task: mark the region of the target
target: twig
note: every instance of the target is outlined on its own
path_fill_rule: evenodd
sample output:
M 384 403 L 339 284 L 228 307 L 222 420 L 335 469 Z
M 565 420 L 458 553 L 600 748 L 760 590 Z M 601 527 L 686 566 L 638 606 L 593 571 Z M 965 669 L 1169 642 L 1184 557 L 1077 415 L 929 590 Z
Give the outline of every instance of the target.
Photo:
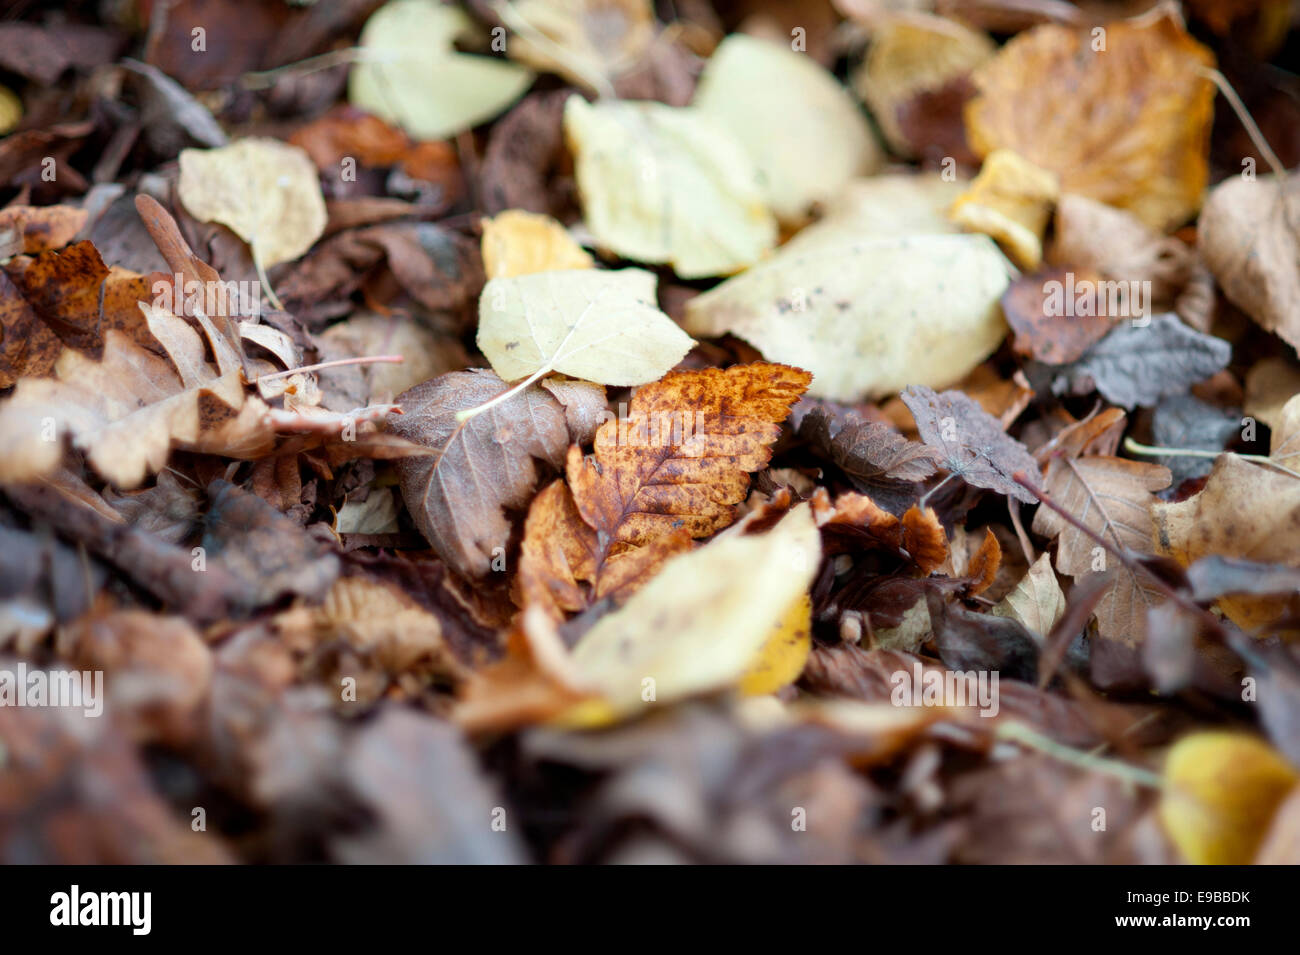
M 1016 742 L 1056 759 L 1089 771 L 1112 776 L 1134 784 L 1157 789 L 1164 788 L 1164 781 L 1158 774 L 1146 769 L 1074 749 L 1058 742 L 1020 723 L 1008 722 L 1000 725 L 996 733 L 998 738 Z
M 1147 456 L 1216 458 L 1225 452 L 1209 451 L 1205 450 L 1172 448 L 1146 445 L 1136 441 L 1130 437 L 1126 437 L 1124 444 L 1126 450 L 1132 453 Z M 1300 478 L 1300 473 L 1280 464 L 1274 459 L 1266 455 L 1248 454 L 1243 453 L 1236 455 L 1243 459 L 1273 467 L 1293 477 Z

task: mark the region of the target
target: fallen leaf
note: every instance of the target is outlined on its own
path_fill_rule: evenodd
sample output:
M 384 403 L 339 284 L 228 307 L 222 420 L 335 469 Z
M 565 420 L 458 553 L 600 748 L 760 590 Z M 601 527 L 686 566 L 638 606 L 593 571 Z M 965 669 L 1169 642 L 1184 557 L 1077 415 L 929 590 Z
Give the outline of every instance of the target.
M 1155 409 L 1152 425 L 1153 442 L 1159 447 L 1206 451 L 1218 454 L 1240 434 L 1242 428 L 1238 409 L 1223 409 L 1209 404 L 1190 394 L 1172 396 L 1162 399 Z M 1175 487 L 1186 480 L 1207 475 L 1212 468 L 1212 461 L 1204 457 L 1193 457 L 1178 455 L 1166 455 L 1155 458 L 1156 462 L 1170 469 Z
M 620 256 L 651 264 L 670 264 L 681 278 L 696 278 L 733 273 L 754 263 L 776 244 L 776 224 L 767 206 L 757 171 L 744 148 L 712 118 L 694 107 L 673 108 L 658 103 L 603 101 L 591 104 L 574 95 L 564 105 L 564 131 L 575 161 L 575 171 L 587 225 L 599 245 Z
M 617 271 L 580 269 L 542 272 L 489 280 L 480 299 L 477 345 L 503 380 L 512 382 L 555 372 L 608 385 L 639 385 L 660 378 L 683 358 L 694 342 L 655 303 L 656 275 L 636 268 Z
M 1160 820 L 1166 832 L 1189 863 L 1204 865 L 1250 864 L 1263 840 L 1276 813 L 1300 780 L 1300 774 L 1264 742 L 1253 736 L 1236 732 L 1204 731 L 1183 738 L 1169 751 L 1164 768 L 1165 788 L 1160 799 Z
M 1002 147 L 1013 150 L 1034 164 L 1059 176 L 1062 191 L 1080 194 L 1132 212 L 1154 229 L 1166 231 L 1183 223 L 1199 209 L 1209 176 L 1207 150 L 1215 88 L 1203 71 L 1214 66 L 1213 54 L 1187 34 L 1175 14 L 1109 22 L 1102 34 L 1046 23 L 1017 35 L 972 75 L 980 94 L 966 106 L 967 133 L 974 151 L 983 157 Z
M 741 33 L 732 33 L 715 49 L 700 77 L 692 106 L 730 132 L 748 153 L 763 182 L 766 202 L 780 222 L 798 225 L 808 221 L 810 210 L 836 196 L 851 179 L 876 172 L 883 157 L 857 104 L 835 78 L 804 53 Z
M 576 382 L 565 387 L 563 400 L 540 385 L 523 389 L 504 402 L 460 424 L 455 413 L 483 404 L 507 390 L 507 385 L 489 371 L 475 370 L 447 374 L 425 382 L 397 397 L 404 414 L 387 424 L 395 435 L 418 442 L 434 452 L 430 456 L 403 459 L 396 464 L 404 499 L 416 526 L 445 561 L 460 574 L 471 579 L 486 577 L 494 559 L 504 556 L 511 529 L 504 510 L 525 505 L 539 481 L 538 460 L 560 468 L 570 443 L 588 441 L 597 410 L 604 407 L 603 388 Z M 566 417 L 566 403 L 584 411 L 572 419 Z M 574 427 L 587 419 L 590 414 L 589 428 Z
M 1110 401 L 1130 409 L 1138 405 L 1151 406 L 1164 397 L 1185 392 L 1188 387 L 1204 380 L 1225 367 L 1231 359 L 1232 345 L 1220 338 L 1192 330 L 1171 312 L 1153 317 L 1146 325 L 1133 322 L 1120 325 L 1091 347 L 1080 359 L 1053 371 L 1052 388 L 1055 393 L 1087 393 L 1094 388 Z
M 935 452 L 925 444 L 907 439 L 890 426 L 879 422 L 863 420 L 855 414 L 833 415 L 827 408 L 813 408 L 799 424 L 799 436 L 808 441 L 854 480 L 855 484 L 885 507 L 905 500 L 909 503 L 917 497 L 917 485 L 933 475 L 937 469 Z
M 893 237 L 861 235 L 847 218 L 813 237 L 794 240 L 768 260 L 688 302 L 684 328 L 693 335 L 712 337 L 731 333 L 756 346 L 766 359 L 796 365 L 814 373 L 811 396 L 848 401 L 888 394 L 914 382 L 942 387 L 955 383 L 995 350 L 1007 330 L 997 304 L 1009 281 L 1009 265 L 990 238 L 976 235 L 920 235 Z
M 0 232 L 11 229 L 17 233 L 20 241 L 18 252 L 29 255 L 60 249 L 71 242 L 87 223 L 88 215 L 86 211 L 69 205 L 39 206 L 9 206 L 0 211 Z
M 1190 280 L 1196 257 L 1195 250 L 1179 239 L 1157 232 L 1132 213 L 1081 195 L 1064 194 L 1057 201 L 1053 240 L 1047 251 L 1048 262 L 1066 269 L 1094 270 L 1106 281 L 1151 282 L 1149 308 L 1159 311 L 1171 308 L 1177 295 Z
M 1042 260 L 1042 240 L 1059 187 L 1055 176 L 1025 160 L 1011 149 L 997 149 L 988 155 L 978 175 L 972 182 L 968 191 L 956 200 L 949 213 L 954 222 L 968 231 L 984 233 L 995 239 L 1017 265 L 1026 269 L 1036 269 Z
M 254 258 L 264 269 L 302 256 L 323 233 L 327 217 L 323 197 L 315 168 L 305 151 L 275 139 L 245 138 L 226 146 L 208 150 L 189 149 L 181 151 L 178 196 L 187 211 L 202 222 L 218 222 L 229 227 L 251 246 Z
M 749 487 L 749 475 L 767 465 L 782 422 L 808 382 L 807 373 L 785 366 L 759 363 L 727 369 L 672 373 L 636 392 L 624 419 L 607 421 L 596 431 L 593 457 L 584 458 L 578 448 L 569 449 L 567 467 L 568 490 L 559 481 L 536 498 L 528 516 L 520 573 L 525 600 L 576 612 L 602 597 L 622 599 L 644 583 L 665 560 L 689 546 L 690 539 L 706 537 L 730 524 Z
M 772 694 L 799 678 L 811 650 L 811 602 L 805 594 L 794 601 L 780 619 L 739 682 L 740 692 L 750 695 Z
M 1100 273 L 1082 269 L 1075 271 L 1059 268 L 1017 278 L 1000 300 L 1004 316 L 1014 334 L 1012 347 L 1019 354 L 1052 365 L 1068 364 L 1081 358 L 1122 319 L 1105 314 L 1080 314 L 1081 309 L 1060 307 L 1077 299 L 1072 290 L 1079 288 L 1094 288 L 1103 280 Z
M 1300 393 L 1300 369 L 1287 359 L 1274 357 L 1264 359 L 1255 364 L 1245 376 L 1245 395 L 1243 410 L 1246 415 L 1254 417 L 1271 428 L 1278 427 L 1282 419 L 1282 409 L 1292 397 Z
M 540 272 L 587 269 L 594 268 L 593 259 L 573 239 L 560 223 L 548 216 L 521 210 L 507 210 L 482 221 L 482 254 L 486 279 L 507 278 Z
M 996 47 L 988 35 L 951 19 L 912 12 L 886 17 L 874 29 L 867 57 L 852 78 L 854 88 L 868 105 L 894 151 L 907 157 L 920 153 L 925 145 L 907 134 L 900 120 L 901 116 L 914 101 L 970 74 L 973 69 L 993 57 Z
M 629 716 L 647 707 L 741 683 L 775 626 L 806 591 L 819 564 L 820 542 L 809 508 L 801 504 L 765 534 L 722 537 L 697 550 L 674 558 L 619 610 L 602 618 L 574 647 L 571 660 L 580 681 L 598 693 L 614 715 Z M 645 696 L 646 680 L 651 680 L 652 696 Z
M 610 92 L 613 81 L 636 66 L 655 40 L 656 28 L 652 4 L 646 0 L 515 0 L 494 6 L 494 11 L 515 34 L 507 47 L 511 58 L 532 68 L 557 73 L 572 83 L 598 94 Z
M 1064 614 L 1066 605 L 1066 600 L 1052 567 L 1050 554 L 1044 553 L 1033 564 L 1020 582 L 990 612 L 996 615 L 1008 617 L 1017 621 L 1038 637 L 1040 647 Z
M 390 0 L 371 15 L 361 33 L 359 44 L 366 54 L 352 69 L 349 82 L 350 103 L 400 126 L 417 139 L 442 139 L 464 131 L 499 114 L 531 85 L 534 76 L 527 70 L 503 60 L 455 52 L 454 42 L 473 32 L 473 23 L 462 10 L 430 0 Z
M 1038 474 L 1037 465 L 1022 444 L 1004 433 L 998 422 L 960 391 L 949 391 L 938 394 L 922 385 L 905 389 L 901 397 L 914 416 L 922 440 L 936 451 L 939 465 L 974 486 L 989 489 L 1027 503 L 1037 500 L 1011 477 L 1021 470 L 1032 479 Z
M 1300 324 L 1296 318 L 1300 294 L 1300 171 L 1281 179 L 1271 174 L 1248 179 L 1243 176 L 1231 176 L 1211 190 L 1198 223 L 1197 248 L 1225 295 L 1267 331 L 1273 332 L 1300 351 Z
M 1300 561 L 1291 543 L 1290 528 L 1300 525 L 1300 482 L 1294 477 L 1227 452 L 1216 459 L 1203 490 L 1187 500 L 1176 503 L 1155 502 L 1151 509 L 1153 524 L 1152 543 L 1155 553 L 1172 557 L 1185 567 L 1202 558 L 1213 555 L 1300 567 Z M 1242 595 L 1221 597 L 1217 604 L 1234 623 L 1248 631 L 1279 618 L 1287 609 L 1286 597 Z
M 1041 485 L 1054 501 L 1114 548 L 1144 556 L 1157 552 L 1152 544 L 1154 492 L 1169 486 L 1171 473 L 1162 466 L 1109 456 L 1125 423 L 1123 413 L 1111 408 L 1112 413 L 1087 419 L 1065 430 L 1049 457 Z M 1057 539 L 1056 570 L 1072 578 L 1113 570 L 1115 577 L 1095 609 L 1100 637 L 1127 647 L 1139 647 L 1145 638 L 1147 610 L 1165 598 L 1144 576 L 1146 572 L 1135 573 L 1122 565 L 1111 568 L 1112 558 L 1092 539 L 1048 507 L 1040 506 L 1034 516 L 1033 532 Z

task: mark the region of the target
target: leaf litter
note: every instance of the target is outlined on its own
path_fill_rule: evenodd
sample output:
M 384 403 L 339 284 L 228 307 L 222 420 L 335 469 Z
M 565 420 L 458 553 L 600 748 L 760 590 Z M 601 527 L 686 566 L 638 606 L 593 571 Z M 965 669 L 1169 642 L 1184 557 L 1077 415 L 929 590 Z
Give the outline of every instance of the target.
M 188 41 L 201 4 L 156 4 L 142 13 L 26 10 L 0 33 L 0 188 L 0 766 L 0 860 L 72 863 L 373 862 L 1300 862 L 1300 353 L 1296 143 L 1279 57 L 1298 24 L 1274 15 L 1241 32 L 1212 4 L 1160 4 L 1129 19 L 1095 10 L 1042 23 L 1015 4 L 973 8 L 961 20 L 890 4 L 654 4 L 641 0 L 445 4 L 411 0 L 337 8 L 227 1 L 203 13 L 210 51 Z M 102 708 L 15 705 L 66 669 L 104 676 Z M 212 809 L 205 829 L 188 825 L 195 798 Z

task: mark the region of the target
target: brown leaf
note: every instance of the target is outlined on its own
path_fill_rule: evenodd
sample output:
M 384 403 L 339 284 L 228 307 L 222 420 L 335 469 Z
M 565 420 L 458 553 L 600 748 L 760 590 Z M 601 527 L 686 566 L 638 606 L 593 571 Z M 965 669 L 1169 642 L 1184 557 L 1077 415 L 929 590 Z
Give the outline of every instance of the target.
M 936 470 L 936 454 L 927 445 L 906 439 L 887 424 L 864 420 L 853 412 L 838 416 L 826 407 L 814 407 L 799 424 L 799 436 L 812 443 L 819 453 L 831 460 L 853 479 L 857 486 L 883 504 L 905 499 L 914 500 L 917 494 L 915 485 L 933 475 Z
M 1295 349 L 1300 347 L 1300 238 L 1300 171 L 1281 179 L 1271 175 L 1249 180 L 1241 176 L 1230 177 L 1211 191 L 1198 224 L 1198 249 L 1228 299 L 1250 315 L 1262 328 L 1275 333 Z
M 1121 319 L 1117 317 L 1068 314 L 1063 310 L 1057 315 L 1048 308 L 1049 294 L 1047 282 L 1055 282 L 1067 289 L 1067 281 L 1073 284 L 1082 281 L 1094 284 L 1102 279 L 1100 273 L 1082 269 L 1071 272 L 1062 268 L 1020 277 L 1014 281 L 1004 294 L 1001 301 L 1003 312 L 1014 334 L 1013 347 L 1017 353 L 1049 364 L 1064 364 L 1082 357 L 1090 347 L 1108 333 Z
M 668 557 L 686 548 L 691 538 L 705 538 L 730 524 L 749 487 L 749 474 L 766 466 L 783 420 L 812 377 L 806 372 L 787 366 L 760 362 L 721 370 L 674 372 L 636 391 L 624 420 L 607 421 L 596 431 L 594 456 L 585 459 L 577 447 L 569 449 L 567 467 L 571 504 L 562 488 L 550 492 L 530 513 L 531 544 L 526 538 L 522 576 L 526 599 L 538 596 L 550 576 L 561 581 L 553 596 L 565 609 L 579 609 L 580 580 L 591 588 L 583 603 L 606 596 L 626 597 Z
M 1011 39 L 990 62 L 975 70 L 974 79 L 981 94 L 966 107 L 967 134 L 975 152 L 983 157 L 999 148 L 1011 148 L 1036 165 L 1057 174 L 1063 191 L 1077 193 L 1129 210 L 1152 227 L 1163 231 L 1180 225 L 1198 209 L 1208 180 L 1207 148 L 1215 88 L 1201 71 L 1214 65 L 1213 54 L 1186 33 L 1176 14 L 1108 23 L 1101 35 L 1105 49 L 1094 49 L 1097 33 L 1053 24 L 1036 27 Z
M 923 386 L 911 386 L 902 393 L 902 399 L 914 416 L 922 440 L 937 451 L 940 465 L 973 486 L 989 489 L 1027 503 L 1034 503 L 1034 497 L 1011 478 L 1015 472 L 1023 471 L 1032 478 L 1038 470 L 1024 445 L 1005 434 L 997 421 L 962 392 L 953 390 L 939 394 Z
M 491 573 L 494 558 L 504 558 L 512 527 L 505 510 L 522 507 L 532 496 L 539 479 L 538 460 L 559 469 L 571 442 L 588 441 L 591 431 L 570 423 L 561 399 L 543 387 L 530 387 L 463 423 L 456 422 L 456 413 L 485 403 L 507 390 L 508 386 L 489 370 L 446 373 L 397 396 L 404 415 L 388 423 L 390 431 L 435 451 L 433 456 L 402 459 L 397 465 L 403 496 L 416 526 L 445 561 L 459 573 L 472 579 Z M 585 421 L 605 405 L 602 387 L 576 382 L 567 389 L 566 403 L 583 411 L 575 421 Z
M 1054 501 L 1115 548 L 1141 555 L 1153 554 L 1151 506 L 1157 501 L 1152 493 L 1170 485 L 1171 473 L 1161 466 L 1089 452 L 1089 446 L 1116 440 L 1123 423 L 1122 413 L 1087 419 L 1069 428 L 1056 440 L 1059 453 L 1051 455 L 1042 485 Z M 1147 609 L 1164 598 L 1147 580 L 1145 570 L 1137 574 L 1121 565 L 1093 540 L 1045 505 L 1036 512 L 1032 530 L 1050 538 L 1058 538 L 1056 567 L 1061 573 L 1076 578 L 1113 569 L 1116 579 L 1097 607 L 1096 614 L 1101 638 L 1132 648 L 1144 642 Z

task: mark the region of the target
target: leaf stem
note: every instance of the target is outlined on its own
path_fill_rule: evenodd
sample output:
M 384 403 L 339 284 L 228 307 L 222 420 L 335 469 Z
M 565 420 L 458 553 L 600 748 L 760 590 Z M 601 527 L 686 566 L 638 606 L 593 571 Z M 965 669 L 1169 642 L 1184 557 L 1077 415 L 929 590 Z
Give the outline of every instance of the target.
M 338 359 L 262 375 L 258 376 L 253 382 L 264 381 L 296 374 L 343 366 L 376 363 L 401 363 L 405 359 L 400 355 L 384 355 L 386 356 L 360 357 Z
M 1077 750 L 1060 743 L 1021 723 L 1009 722 L 999 726 L 996 734 L 999 738 L 1016 742 L 1053 758 L 1086 770 L 1111 776 L 1138 785 L 1159 789 L 1164 788 L 1164 781 L 1159 775 L 1149 770 L 1116 760 Z
M 1126 450 L 1132 453 L 1147 456 L 1216 458 L 1225 453 L 1198 449 L 1184 449 L 1145 445 L 1126 436 L 1124 444 Z M 1300 478 L 1300 473 L 1278 463 L 1269 456 L 1253 454 L 1237 454 L 1240 458 L 1272 467 L 1296 478 Z
M 481 405 L 459 411 L 455 416 L 455 420 L 462 425 L 479 414 L 507 400 L 515 394 L 531 385 L 552 371 L 551 365 L 545 365 L 531 375 Z

